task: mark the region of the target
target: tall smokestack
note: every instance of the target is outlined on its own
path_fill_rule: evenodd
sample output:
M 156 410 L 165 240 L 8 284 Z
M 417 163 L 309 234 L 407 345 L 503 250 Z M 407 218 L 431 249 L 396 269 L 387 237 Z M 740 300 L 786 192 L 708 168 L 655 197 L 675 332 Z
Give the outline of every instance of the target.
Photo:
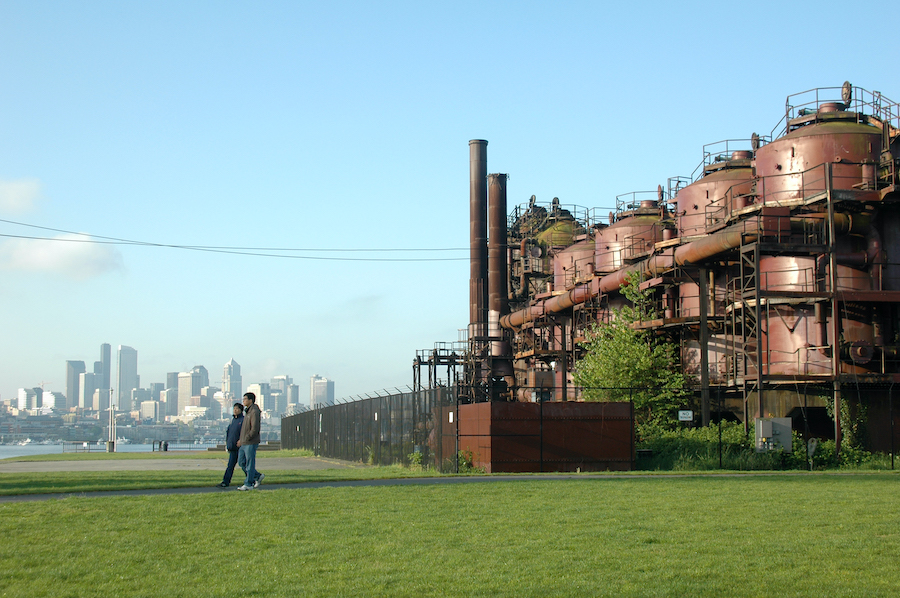
M 504 333 L 500 325 L 500 318 L 509 313 L 507 254 L 507 174 L 490 174 L 488 178 L 488 225 L 489 229 L 488 244 L 488 334 L 493 339 L 502 339 Z M 492 340 L 491 345 L 492 365 L 492 376 L 497 377 L 512 375 L 512 360 L 495 358 L 507 358 L 511 356 L 510 344 L 504 340 Z
M 487 281 L 488 260 L 487 241 L 487 181 L 486 140 L 469 140 L 470 154 L 470 286 L 469 339 L 486 336 L 486 313 L 488 288 Z

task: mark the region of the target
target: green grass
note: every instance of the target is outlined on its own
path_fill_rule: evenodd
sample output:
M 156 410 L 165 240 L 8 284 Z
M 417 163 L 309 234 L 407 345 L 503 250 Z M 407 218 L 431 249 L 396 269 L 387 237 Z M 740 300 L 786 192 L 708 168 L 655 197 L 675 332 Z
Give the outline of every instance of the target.
M 170 471 L 121 471 L 99 472 L 33 472 L 0 474 L 0 496 L 53 493 L 78 493 L 99 491 L 177 488 L 211 487 L 222 481 L 225 464 L 223 460 L 222 470 Z M 342 480 L 365 480 L 440 475 L 433 472 L 415 471 L 397 466 L 379 467 L 362 467 L 315 470 L 266 470 L 263 462 L 260 467 L 266 475 L 265 485 Z M 243 473 L 237 468 L 231 485 L 237 488 L 243 481 Z
M 900 593 L 896 564 L 900 548 L 900 476 L 880 474 L 804 474 L 787 476 L 592 478 L 570 481 L 533 480 L 452 485 L 332 488 L 150 497 L 77 498 L 0 506 L 0 597 L 133 596 L 414 596 L 896 596 Z

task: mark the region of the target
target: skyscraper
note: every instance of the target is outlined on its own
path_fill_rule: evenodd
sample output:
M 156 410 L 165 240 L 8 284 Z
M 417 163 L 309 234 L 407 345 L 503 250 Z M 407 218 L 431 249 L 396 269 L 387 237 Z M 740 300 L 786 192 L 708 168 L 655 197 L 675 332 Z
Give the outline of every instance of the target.
M 224 365 L 222 384 L 222 391 L 225 397 L 230 401 L 234 401 L 238 399 L 242 396 L 242 387 L 241 367 L 233 358 Z
M 168 372 L 167 376 L 165 389 L 178 389 L 178 380 L 179 372 Z
M 139 386 L 139 380 L 137 372 L 137 351 L 129 346 L 118 345 L 118 358 L 117 383 L 115 390 L 117 398 L 117 409 L 121 411 L 132 411 L 131 391 Z
M 103 343 L 100 348 L 101 350 L 101 361 L 100 359 L 101 368 L 100 373 L 101 377 L 97 384 L 100 389 L 110 389 L 111 373 L 111 346 L 107 343 Z
M 280 375 L 272 378 L 271 383 L 271 389 L 280 391 L 286 395 L 288 388 L 293 382 L 292 377 L 285 375 Z
M 292 405 L 296 406 L 299 405 L 299 386 L 295 384 L 290 384 L 288 387 L 287 398 L 287 402 L 288 406 Z
M 149 386 L 150 396 L 150 400 L 159 401 L 160 399 L 160 393 L 167 387 L 162 383 L 150 383 Z M 177 376 L 176 378 L 176 385 L 177 383 Z
M 310 408 L 315 409 L 318 407 L 334 404 L 334 382 L 318 375 L 313 375 L 310 380 Z
M 190 372 L 185 372 L 179 373 L 178 378 L 177 409 L 176 415 L 183 415 L 186 407 L 194 405 L 194 401 L 193 397 L 197 397 L 196 402 L 199 406 L 200 388 L 200 374 L 193 370 Z
M 92 406 L 94 411 L 105 411 L 109 409 L 110 403 L 110 389 L 95 389 L 92 401 Z
M 195 394 L 199 395 L 199 389 L 204 387 L 209 386 L 209 377 L 208 370 L 204 366 L 200 365 L 195 365 L 191 371 L 199 375 L 199 385 Z
M 68 407 L 73 407 L 78 406 L 80 391 L 80 375 L 86 372 L 84 361 L 66 361 L 66 402 Z
M 86 372 L 79 375 L 79 393 L 77 399 L 77 407 L 90 410 L 93 409 L 93 396 L 96 389 L 96 379 L 100 376 Z

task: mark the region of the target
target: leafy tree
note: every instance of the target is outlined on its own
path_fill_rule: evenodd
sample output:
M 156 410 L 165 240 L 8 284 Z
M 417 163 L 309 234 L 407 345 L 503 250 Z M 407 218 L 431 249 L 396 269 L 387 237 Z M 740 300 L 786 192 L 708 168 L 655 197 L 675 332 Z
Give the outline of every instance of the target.
M 652 319 L 655 315 L 650 305 L 650 292 L 639 290 L 640 277 L 635 272 L 620 289 L 631 305 L 612 311 L 609 321 L 595 324 L 588 332 L 586 341 L 581 345 L 587 352 L 575 365 L 573 380 L 583 389 L 584 401 L 633 401 L 635 408 L 635 417 L 639 428 L 644 426 L 672 428 L 675 424 L 673 413 L 683 403 L 686 393 L 685 378 L 679 369 L 674 345 L 634 326 L 636 322 Z

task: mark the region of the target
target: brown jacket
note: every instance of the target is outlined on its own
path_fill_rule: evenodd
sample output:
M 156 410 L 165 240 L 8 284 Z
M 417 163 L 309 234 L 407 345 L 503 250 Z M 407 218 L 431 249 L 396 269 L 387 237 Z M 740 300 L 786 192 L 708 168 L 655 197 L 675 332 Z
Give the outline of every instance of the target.
M 240 446 L 256 444 L 260 444 L 260 428 L 261 412 L 259 407 L 254 402 L 247 410 L 244 416 L 240 434 Z

